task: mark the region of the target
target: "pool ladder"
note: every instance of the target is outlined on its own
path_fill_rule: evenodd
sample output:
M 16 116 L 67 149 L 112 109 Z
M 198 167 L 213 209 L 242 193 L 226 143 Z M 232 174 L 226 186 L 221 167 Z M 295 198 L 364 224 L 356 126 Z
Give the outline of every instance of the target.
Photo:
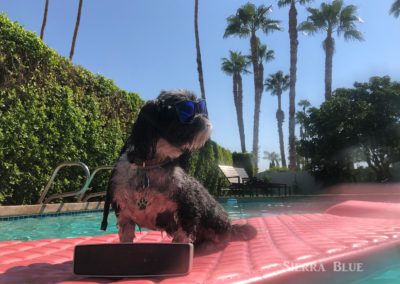
M 71 162 L 64 162 L 58 165 L 54 171 L 50 179 L 45 187 L 41 193 L 40 197 L 37 204 L 46 204 L 56 199 L 61 199 L 67 197 L 71 197 L 76 196 L 78 202 L 86 202 L 90 199 L 94 197 L 103 196 L 105 195 L 106 191 L 97 192 L 89 194 L 84 198 L 86 192 L 91 189 L 89 187 L 93 179 L 98 172 L 105 170 L 110 170 L 114 167 L 110 166 L 102 166 L 95 168 L 92 174 L 91 174 L 88 166 L 82 162 L 78 161 Z M 57 175 L 60 170 L 66 167 L 81 167 L 83 170 L 86 177 L 85 183 L 80 190 L 63 193 L 54 194 L 46 198 L 46 196 L 51 186 L 52 186 Z

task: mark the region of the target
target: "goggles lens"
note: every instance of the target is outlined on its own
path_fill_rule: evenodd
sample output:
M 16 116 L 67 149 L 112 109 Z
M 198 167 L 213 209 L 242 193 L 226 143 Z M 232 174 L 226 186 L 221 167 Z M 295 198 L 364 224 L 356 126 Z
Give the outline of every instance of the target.
M 183 101 L 177 104 L 176 107 L 178 113 L 179 119 L 182 123 L 188 123 L 192 121 L 195 115 L 195 114 L 200 113 L 206 114 L 206 104 L 205 100 L 201 100 L 197 102 L 191 101 Z

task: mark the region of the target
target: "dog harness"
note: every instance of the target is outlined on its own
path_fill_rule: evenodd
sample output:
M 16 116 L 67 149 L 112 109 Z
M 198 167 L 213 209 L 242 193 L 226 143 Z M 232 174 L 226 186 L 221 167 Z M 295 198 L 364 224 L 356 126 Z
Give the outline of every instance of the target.
M 146 172 L 156 169 L 164 169 L 168 167 L 178 165 L 179 163 L 179 158 L 177 158 L 172 160 L 168 160 L 160 164 L 148 166 L 145 165 L 145 162 L 142 163 L 142 166 L 137 166 L 138 171 L 141 172 L 142 178 L 142 189 L 147 189 L 150 185 L 150 180 Z M 101 230 L 106 231 L 108 223 L 108 217 L 110 209 L 110 206 L 112 202 L 112 195 L 111 190 L 109 185 L 107 188 L 105 201 L 103 211 L 103 217 L 101 225 Z M 139 210 L 143 210 L 147 208 L 148 203 L 146 199 L 140 199 L 137 205 L 138 205 Z M 115 210 L 118 208 L 112 208 Z

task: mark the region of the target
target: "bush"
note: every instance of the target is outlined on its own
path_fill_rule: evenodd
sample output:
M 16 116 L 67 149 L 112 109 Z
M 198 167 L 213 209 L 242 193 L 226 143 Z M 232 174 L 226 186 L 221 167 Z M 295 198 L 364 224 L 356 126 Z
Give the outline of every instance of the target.
M 230 151 L 223 148 L 213 141 L 209 140 L 204 146 L 203 148 L 197 151 L 192 155 L 190 167 L 189 174 L 195 177 L 208 189 L 211 194 L 217 195 L 219 187 L 221 186 L 220 181 L 223 176 L 222 175 L 218 167 L 219 164 L 228 165 L 232 165 L 232 155 Z
M 236 167 L 240 168 L 244 168 L 249 176 L 249 177 L 253 177 L 255 172 L 255 170 L 253 164 L 253 155 L 250 153 L 241 153 L 235 152 L 233 153 L 232 154 L 233 166 Z
M 299 143 L 298 152 L 302 157 L 307 157 L 308 167 L 314 176 L 326 186 L 347 182 L 363 181 L 378 182 L 391 182 L 395 181 L 391 171 L 392 166 L 400 161 L 400 82 L 392 81 L 389 76 L 382 77 L 371 77 L 367 83 L 355 83 L 353 88 L 342 88 L 336 89 L 332 98 L 326 101 L 318 108 L 310 108 L 304 118 L 304 124 L 306 135 Z M 368 167 L 368 171 L 354 171 L 355 163 L 361 163 Z
M 18 24 L 10 22 L 4 15 L 0 15 L 0 166 L 0 203 L 5 204 L 24 204 L 35 203 L 38 199 L 40 190 L 44 187 L 56 165 L 64 161 L 80 160 L 91 168 L 101 165 L 113 163 L 121 148 L 127 133 L 143 102 L 137 94 L 126 92 L 117 88 L 113 82 L 100 75 L 94 75 L 82 67 L 75 66 L 45 45 L 34 33 L 26 31 Z M 61 171 L 52 193 L 69 190 L 77 190 L 82 186 L 83 180 L 78 170 Z M 98 182 L 104 188 L 105 180 Z

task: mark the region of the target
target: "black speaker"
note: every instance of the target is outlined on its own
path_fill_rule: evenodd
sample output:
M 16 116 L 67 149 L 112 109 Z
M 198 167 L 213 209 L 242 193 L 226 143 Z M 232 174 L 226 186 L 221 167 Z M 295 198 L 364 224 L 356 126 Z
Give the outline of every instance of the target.
M 74 252 L 73 270 L 75 274 L 80 275 L 96 277 L 138 277 L 161 276 L 170 276 L 183 275 L 189 273 L 192 267 L 193 255 L 193 244 L 169 243 L 116 243 L 114 244 L 104 244 L 76 245 Z

